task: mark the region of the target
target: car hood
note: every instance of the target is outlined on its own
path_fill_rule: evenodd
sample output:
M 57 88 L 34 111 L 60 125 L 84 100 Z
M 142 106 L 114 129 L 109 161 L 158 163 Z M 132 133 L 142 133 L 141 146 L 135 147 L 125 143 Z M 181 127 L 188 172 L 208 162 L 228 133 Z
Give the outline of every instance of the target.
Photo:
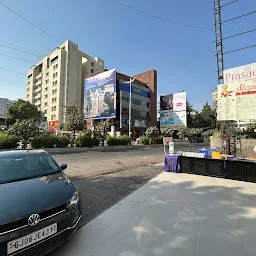
M 39 213 L 47 209 L 52 209 L 50 208 L 56 207 L 68 202 L 72 197 L 75 191 L 75 186 L 68 180 L 66 176 L 61 173 L 20 181 L 3 184 L 0 184 L 0 225 L 3 224 L 21 219 L 30 215 L 34 213 Z

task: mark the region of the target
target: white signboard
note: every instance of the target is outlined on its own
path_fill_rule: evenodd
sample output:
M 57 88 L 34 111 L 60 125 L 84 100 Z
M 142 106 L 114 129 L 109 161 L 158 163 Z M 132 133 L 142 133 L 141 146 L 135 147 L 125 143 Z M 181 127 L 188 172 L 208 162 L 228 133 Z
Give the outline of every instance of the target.
M 256 79 L 256 63 L 252 63 L 252 64 L 245 65 L 229 69 L 224 70 L 223 72 L 224 84 L 229 83 L 233 83 Z
M 224 84 L 218 86 L 218 108 L 217 119 L 221 121 L 226 120 L 248 120 L 256 118 L 256 79 L 254 80 L 250 80 L 242 82 Z
M 204 158 L 205 156 L 205 154 L 203 153 L 189 152 L 183 152 L 182 155 L 186 157 L 191 157 L 200 158 Z
M 169 127 L 183 125 L 187 126 L 187 118 L 186 111 L 175 112 L 171 110 L 168 112 L 161 112 L 160 115 L 160 129 L 166 129 Z
M 174 148 L 174 142 L 170 142 L 169 145 L 169 154 L 174 154 L 175 153 Z
M 171 137 L 164 137 L 163 139 L 163 143 L 166 144 L 171 143 L 169 142 L 173 142 L 173 138 Z
M 181 93 L 177 93 L 173 94 L 173 111 L 186 111 L 186 92 L 179 92 Z

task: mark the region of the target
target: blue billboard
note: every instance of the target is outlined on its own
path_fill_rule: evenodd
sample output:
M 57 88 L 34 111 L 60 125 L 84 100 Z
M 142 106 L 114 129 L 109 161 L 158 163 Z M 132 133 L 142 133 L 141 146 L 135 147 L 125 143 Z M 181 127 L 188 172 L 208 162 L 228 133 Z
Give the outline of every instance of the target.
M 114 69 L 99 74 L 89 78 L 85 79 L 84 84 L 84 112 L 85 120 L 89 118 L 93 119 L 116 118 L 116 70 Z
M 135 94 L 148 98 L 150 98 L 150 93 L 147 91 L 140 89 L 136 87 L 132 86 L 131 90 L 132 89 L 131 93 L 132 92 L 134 94 Z M 120 84 L 120 91 L 130 92 L 130 85 L 128 84 Z

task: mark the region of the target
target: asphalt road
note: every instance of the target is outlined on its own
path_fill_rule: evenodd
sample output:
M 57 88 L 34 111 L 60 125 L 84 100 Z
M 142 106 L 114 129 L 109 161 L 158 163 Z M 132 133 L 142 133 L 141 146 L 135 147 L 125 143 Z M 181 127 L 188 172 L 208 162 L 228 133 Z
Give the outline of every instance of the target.
M 153 148 L 148 147 L 138 150 L 130 150 L 119 152 L 102 152 L 92 151 L 81 153 L 76 153 L 61 155 L 53 155 L 54 158 L 59 164 L 64 163 L 68 164 L 68 168 L 66 172 L 67 175 L 74 180 L 82 178 L 96 176 L 106 174 L 138 167 L 145 166 L 149 164 L 162 163 L 164 155 L 164 148 Z M 202 145 L 190 146 L 176 146 L 174 151 L 190 151 L 197 152 L 199 148 L 202 148 Z

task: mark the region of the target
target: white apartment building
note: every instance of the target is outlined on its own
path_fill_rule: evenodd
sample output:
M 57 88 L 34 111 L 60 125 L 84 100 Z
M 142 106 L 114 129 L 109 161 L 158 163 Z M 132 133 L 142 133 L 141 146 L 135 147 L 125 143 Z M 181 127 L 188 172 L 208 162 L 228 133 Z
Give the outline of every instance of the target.
M 29 70 L 27 74 L 26 85 L 26 99 L 38 107 L 39 110 L 43 112 L 46 121 L 56 121 L 61 124 L 65 123 L 66 109 L 67 106 L 74 105 L 82 109 L 83 99 L 84 78 L 88 76 L 104 69 L 104 61 L 98 57 L 94 58 L 86 54 L 79 50 L 77 45 L 68 40 L 58 47 L 46 56 Z

